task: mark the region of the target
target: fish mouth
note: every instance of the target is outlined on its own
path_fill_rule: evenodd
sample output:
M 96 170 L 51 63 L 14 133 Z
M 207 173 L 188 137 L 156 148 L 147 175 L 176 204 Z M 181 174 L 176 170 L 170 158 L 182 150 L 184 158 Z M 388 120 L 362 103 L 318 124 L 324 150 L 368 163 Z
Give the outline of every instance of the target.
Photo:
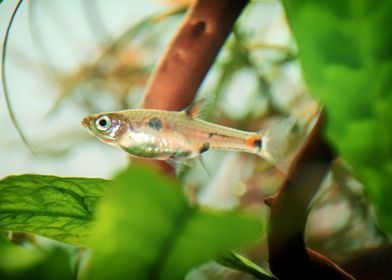
M 81 122 L 82 126 L 86 128 L 90 128 L 91 123 L 92 119 L 91 117 L 86 117 L 84 118 L 83 118 Z

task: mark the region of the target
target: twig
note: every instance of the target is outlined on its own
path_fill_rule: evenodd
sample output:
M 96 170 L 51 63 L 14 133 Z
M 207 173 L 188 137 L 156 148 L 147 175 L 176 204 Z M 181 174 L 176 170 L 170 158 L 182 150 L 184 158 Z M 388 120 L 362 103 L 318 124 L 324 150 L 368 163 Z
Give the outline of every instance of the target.
M 271 211 L 268 239 L 269 243 L 269 257 L 270 267 L 275 276 L 281 279 L 354 279 L 350 275 L 340 268 L 330 260 L 318 253 L 306 247 L 304 240 L 304 234 L 305 226 L 308 214 L 308 207 L 311 201 L 328 171 L 333 158 L 333 154 L 329 147 L 321 137 L 321 129 L 323 122 L 323 118 L 321 115 L 309 136 L 304 146 L 294 162 L 282 187 L 277 196 L 265 202 L 270 205 Z
M 3 42 L 2 47 L 3 47 L 2 52 L 1 68 L 2 70 L 2 83 L 4 95 L 8 112 L 12 122 L 18 133 L 21 139 L 30 151 L 35 155 L 35 153 L 30 143 L 27 139 L 14 113 L 11 103 L 6 74 L 6 63 L 8 43 L 9 35 L 16 15 L 23 1 L 24 0 L 20 0 L 17 4 L 12 14 L 8 24 Z

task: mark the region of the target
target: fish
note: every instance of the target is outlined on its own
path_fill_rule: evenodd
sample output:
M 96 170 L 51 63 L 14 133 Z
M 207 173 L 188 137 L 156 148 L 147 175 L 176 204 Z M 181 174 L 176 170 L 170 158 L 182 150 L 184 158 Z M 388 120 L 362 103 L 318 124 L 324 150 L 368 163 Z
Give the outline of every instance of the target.
M 174 162 L 197 158 L 210 150 L 221 150 L 242 152 L 255 154 L 265 159 L 282 171 L 286 174 L 288 168 L 286 159 L 287 149 L 290 141 L 288 137 L 296 122 L 295 118 L 291 117 L 275 125 L 256 132 L 244 131 L 209 122 L 199 118 L 203 100 L 195 102 L 181 111 L 173 111 L 149 109 L 131 109 L 120 111 L 100 113 L 85 117 L 81 122 L 88 132 L 105 143 L 120 148 L 132 156 L 137 157 Z

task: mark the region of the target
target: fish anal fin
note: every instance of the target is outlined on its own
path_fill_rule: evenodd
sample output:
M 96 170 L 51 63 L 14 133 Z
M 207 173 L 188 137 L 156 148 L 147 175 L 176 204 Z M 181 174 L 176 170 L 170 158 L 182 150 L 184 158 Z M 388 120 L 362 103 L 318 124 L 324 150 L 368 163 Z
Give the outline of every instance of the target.
M 208 169 L 206 165 L 203 157 L 201 156 L 198 157 L 199 161 L 200 165 L 201 165 L 208 175 L 210 178 L 211 176 L 211 174 Z
M 193 160 L 191 159 L 174 159 L 170 158 L 170 159 L 165 160 L 165 162 L 172 166 L 175 171 L 176 176 L 181 176 L 187 169 L 192 167 L 194 164 Z

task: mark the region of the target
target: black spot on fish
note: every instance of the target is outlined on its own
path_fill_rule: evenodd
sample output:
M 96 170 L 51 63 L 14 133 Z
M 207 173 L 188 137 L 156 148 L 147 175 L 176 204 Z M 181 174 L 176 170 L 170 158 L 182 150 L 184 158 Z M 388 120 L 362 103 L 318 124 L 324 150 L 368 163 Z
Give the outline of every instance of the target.
M 226 135 L 213 132 L 209 132 L 211 133 L 208 133 L 208 138 L 217 137 L 225 138 L 229 138 L 230 137 Z
M 201 154 L 209 150 L 210 145 L 208 144 L 210 143 L 204 143 L 199 150 L 200 155 Z
M 258 147 L 260 150 L 262 147 L 262 142 L 261 138 L 257 138 L 259 139 L 255 139 L 254 142 L 254 146 Z
M 162 128 L 162 124 L 161 120 L 157 117 L 155 117 L 151 118 L 148 122 L 148 126 L 156 130 L 160 130 Z

